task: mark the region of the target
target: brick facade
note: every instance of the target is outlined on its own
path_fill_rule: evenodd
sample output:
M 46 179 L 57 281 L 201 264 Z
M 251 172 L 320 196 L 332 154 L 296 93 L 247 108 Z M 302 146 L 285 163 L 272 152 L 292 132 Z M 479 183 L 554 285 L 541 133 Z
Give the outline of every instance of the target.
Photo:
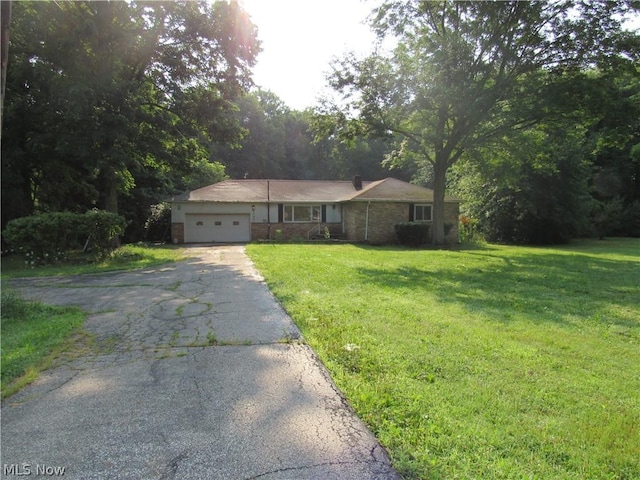
M 323 223 L 311 222 L 309 223 L 271 223 L 270 227 L 265 223 L 253 223 L 251 226 L 251 236 L 252 240 L 269 239 L 296 240 L 308 240 L 310 231 L 318 232 L 317 228 L 322 235 L 326 226 L 332 235 L 340 235 L 342 232 L 342 224 L 329 223 L 331 224 Z
M 409 222 L 410 203 L 378 202 L 352 202 L 344 206 L 344 215 L 346 239 L 350 241 L 364 241 L 374 244 L 392 244 L 397 243 L 397 239 L 394 226 L 396 223 Z M 450 228 L 445 238 L 446 243 L 458 243 L 458 217 L 459 207 L 458 203 L 446 203 L 444 208 L 445 222 Z
M 446 233 L 448 224 L 450 227 L 449 231 L 445 236 L 445 242 L 451 244 L 459 242 L 459 203 L 444 203 L 444 215 L 445 231 Z
M 171 238 L 173 243 L 180 244 L 184 243 L 184 223 L 171 223 Z

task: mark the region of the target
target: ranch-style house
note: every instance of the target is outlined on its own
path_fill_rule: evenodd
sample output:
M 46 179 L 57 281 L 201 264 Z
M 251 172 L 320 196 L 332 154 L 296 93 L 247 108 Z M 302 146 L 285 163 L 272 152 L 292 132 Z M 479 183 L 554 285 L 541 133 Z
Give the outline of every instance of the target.
M 321 238 L 327 235 L 353 242 L 366 242 L 374 244 L 389 244 L 397 242 L 394 224 L 411 221 L 432 222 L 433 190 L 392 178 L 375 181 L 363 181 L 358 175 L 351 181 L 279 180 L 258 179 L 240 180 L 227 180 L 173 197 L 171 201 L 171 234 L 174 243 L 233 243 L 264 239 L 302 239 Z M 445 195 L 445 230 L 447 243 L 458 242 L 459 199 Z

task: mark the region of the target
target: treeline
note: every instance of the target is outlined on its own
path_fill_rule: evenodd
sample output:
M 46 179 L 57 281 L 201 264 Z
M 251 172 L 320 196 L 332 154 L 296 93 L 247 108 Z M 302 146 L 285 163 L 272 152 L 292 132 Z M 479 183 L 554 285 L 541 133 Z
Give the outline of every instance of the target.
M 357 173 L 374 180 L 388 175 L 380 163 L 386 150 L 385 140 L 361 140 L 353 150 L 330 138 L 315 142 L 311 126 L 313 113 L 290 110 L 271 92 L 257 91 L 250 92 L 252 67 L 259 49 L 256 29 L 237 2 L 13 2 L 2 136 L 2 229 L 13 219 L 40 213 L 63 211 L 82 213 L 95 208 L 121 214 L 127 219 L 125 242 L 146 239 L 145 224 L 153 223 L 159 209 L 151 207 L 182 191 L 198 188 L 226 178 L 258 178 L 347 179 Z
M 251 83 L 251 71 L 260 48 L 256 28 L 237 2 L 130 2 L 12 2 L 8 63 L 2 127 L 2 227 L 14 218 L 45 212 L 64 211 L 81 213 L 94 208 L 125 215 L 128 225 L 124 240 L 140 240 L 150 207 L 178 191 L 217 181 L 225 176 L 224 165 L 210 159 L 210 144 L 239 142 L 242 132 L 234 118 L 236 100 L 246 93 Z
M 470 234 L 478 233 L 490 241 L 509 243 L 561 243 L 577 237 L 640 236 L 640 79 L 637 65 L 634 69 L 622 68 L 607 72 L 590 71 L 572 75 L 571 95 L 566 98 L 567 90 L 551 92 L 539 99 L 540 103 L 563 103 L 562 116 L 549 120 L 541 120 L 527 128 L 513 130 L 497 138 L 486 146 L 469 152 L 453 167 L 449 182 L 450 189 L 464 199 L 465 229 Z
M 353 102 L 303 111 L 291 110 L 271 92 L 251 89 L 251 70 L 259 50 L 258 32 L 237 2 L 13 2 L 2 138 L 2 229 L 13 218 L 58 211 L 81 213 L 97 208 L 123 215 L 127 221 L 124 241 L 139 241 L 165 232 L 157 205 L 174 194 L 214 183 L 224 178 L 351 179 L 356 173 L 369 180 L 393 176 L 462 197 L 463 234 L 508 243 L 553 243 L 580 236 L 640 235 L 640 76 L 638 35 L 624 34 L 613 19 L 624 2 L 596 3 L 588 13 L 598 27 L 578 35 L 577 12 L 560 23 L 561 5 L 524 2 L 418 4 L 388 1 L 373 26 L 382 32 L 413 32 L 389 58 L 346 59 L 335 65 L 331 85 L 339 92 L 353 92 Z M 533 54 L 528 64 L 506 49 L 503 38 L 555 53 L 545 65 Z M 553 14 L 565 37 L 554 46 L 543 38 L 531 37 Z M 589 44 L 597 54 L 578 63 L 571 60 L 578 50 L 583 56 Z

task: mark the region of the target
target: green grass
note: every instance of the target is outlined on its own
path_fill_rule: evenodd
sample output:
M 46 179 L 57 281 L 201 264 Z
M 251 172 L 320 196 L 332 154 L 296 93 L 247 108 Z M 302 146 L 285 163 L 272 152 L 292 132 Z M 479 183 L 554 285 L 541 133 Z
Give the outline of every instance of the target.
M 271 288 L 300 327 L 307 342 L 314 348 L 355 410 L 389 451 L 395 466 L 407 479 L 640 479 L 640 242 L 636 239 L 615 239 L 603 241 L 583 241 L 556 248 L 534 248 L 486 245 L 450 250 L 409 250 L 400 248 L 345 245 L 250 245 L 247 250 Z
M 113 252 L 106 258 L 98 262 L 93 262 L 93 256 L 77 252 L 71 255 L 67 262 L 51 265 L 39 266 L 35 267 L 25 264 L 22 255 L 11 255 L 2 259 L 2 278 L 21 277 L 46 276 L 69 275 L 106 272 L 111 271 L 154 267 L 159 265 L 184 259 L 184 248 L 169 245 L 153 246 L 131 245 L 124 245 Z
M 3 288 L 1 296 L 1 334 L 2 338 L 1 359 L 1 376 L 2 398 L 7 397 L 37 378 L 39 372 L 48 367 L 61 352 L 71 347 L 70 339 L 74 334 L 78 334 L 85 317 L 84 313 L 76 308 L 47 306 L 40 303 L 25 300 L 10 290 Z

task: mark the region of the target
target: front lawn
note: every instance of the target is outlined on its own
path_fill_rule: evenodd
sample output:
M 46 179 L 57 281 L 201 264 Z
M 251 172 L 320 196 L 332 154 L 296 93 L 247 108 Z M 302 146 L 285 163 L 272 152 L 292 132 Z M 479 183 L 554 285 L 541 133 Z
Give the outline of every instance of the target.
M 70 307 L 49 306 L 33 301 L 25 300 L 9 289 L 3 288 L 1 294 L 1 334 L 2 338 L 1 361 L 1 376 L 2 398 L 7 397 L 37 378 L 39 372 L 49 366 L 59 353 L 72 347 L 70 337 L 79 333 L 86 314 L 76 308 Z
M 636 238 L 599 241 L 583 241 L 556 248 L 532 248 L 488 245 L 456 250 L 409 250 L 400 248 L 345 245 L 250 245 L 247 250 L 273 291 L 301 329 L 307 342 L 314 348 L 353 407 L 390 452 L 395 466 L 406 479 L 640 479 L 640 242 Z

